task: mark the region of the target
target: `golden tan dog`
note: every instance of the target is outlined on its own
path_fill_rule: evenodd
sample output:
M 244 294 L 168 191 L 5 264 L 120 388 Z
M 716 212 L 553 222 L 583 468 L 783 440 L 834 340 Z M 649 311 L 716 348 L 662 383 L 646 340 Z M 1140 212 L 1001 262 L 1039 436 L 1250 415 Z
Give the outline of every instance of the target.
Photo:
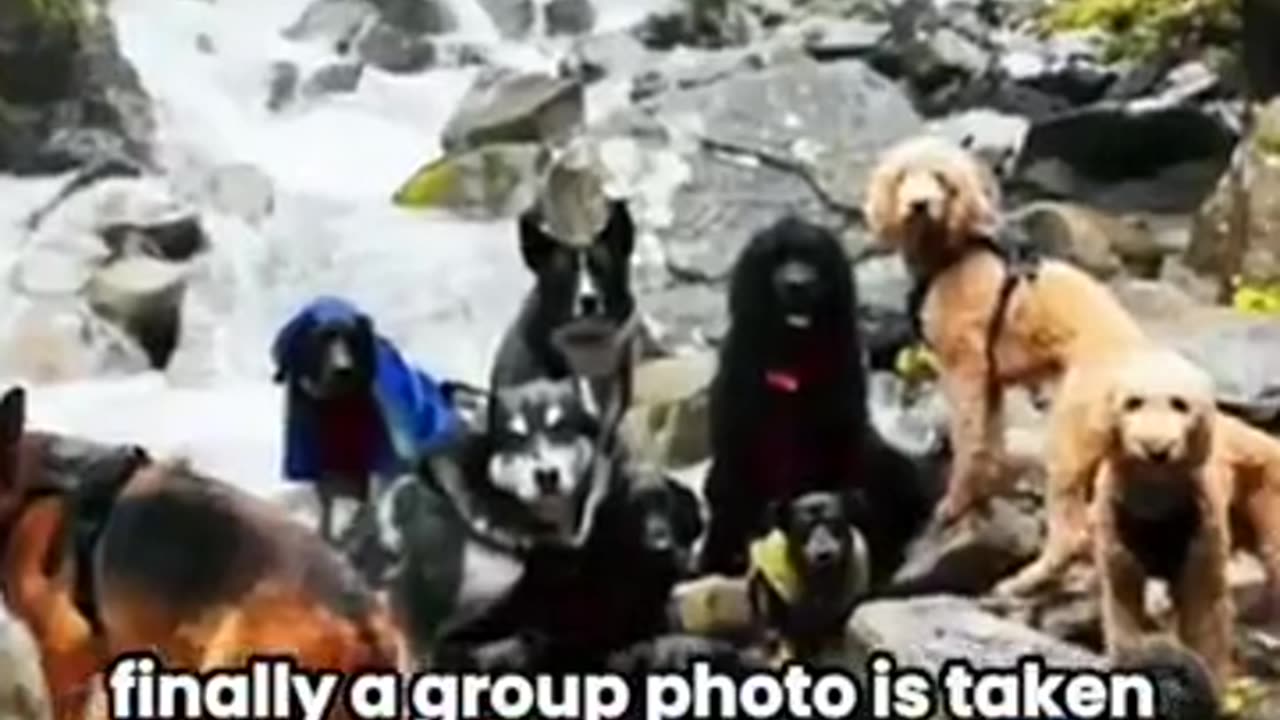
M 936 510 L 939 521 L 952 522 L 1001 489 L 1003 450 L 1002 389 L 1016 385 L 1037 385 L 1061 378 L 1075 385 L 1090 385 L 1096 369 L 1114 355 L 1147 343 L 1142 330 L 1103 285 L 1066 261 L 1040 260 L 1034 277 L 1017 278 L 994 241 L 999 228 L 999 191 L 995 179 L 976 157 L 946 139 L 926 136 L 908 140 L 886 151 L 871 175 L 865 206 L 867 221 L 880 244 L 901 252 L 916 281 L 924 287 L 920 307 L 921 332 L 938 359 L 942 389 L 952 413 L 950 433 L 955 456 L 946 494 Z M 1049 531 L 1042 557 L 1021 572 L 1011 589 L 1036 585 L 1087 548 L 1087 498 L 1099 455 L 1085 451 L 1088 443 L 1071 436 L 1076 409 L 1057 399 L 1051 419 Z M 1057 398 L 1070 398 L 1072 393 L 1062 389 Z
M 114 656 L 130 652 L 157 652 L 168 666 L 197 670 L 237 667 L 254 655 L 288 655 L 304 668 L 350 672 L 399 669 L 403 659 L 402 639 L 383 603 L 328 543 L 266 502 L 215 479 L 202 477 L 180 464 L 153 462 L 143 454 L 25 430 L 25 393 L 17 387 L 0 395 L 0 591 L 37 640 L 57 719 L 81 717 L 98 677 Z M 82 536 L 88 518 L 100 523 L 99 530 Z
M 1212 384 L 1204 372 L 1170 350 L 1137 353 L 1118 363 L 1096 405 L 1100 427 L 1105 427 L 1110 437 L 1091 509 L 1094 554 L 1101 580 L 1104 640 L 1112 658 L 1140 642 L 1149 628 L 1144 611 L 1144 589 L 1149 577 L 1167 581 L 1175 609 L 1179 638 L 1205 660 L 1221 688 L 1231 674 L 1231 636 L 1234 613 L 1226 575 L 1231 546 L 1229 520 L 1232 468 L 1212 460 L 1216 414 Z

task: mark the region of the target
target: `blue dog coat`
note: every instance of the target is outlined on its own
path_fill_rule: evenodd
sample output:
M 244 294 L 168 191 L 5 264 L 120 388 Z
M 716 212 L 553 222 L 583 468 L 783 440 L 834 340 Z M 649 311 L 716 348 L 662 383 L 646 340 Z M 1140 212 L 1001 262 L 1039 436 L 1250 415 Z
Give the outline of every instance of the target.
M 447 401 L 438 382 L 428 374 L 410 365 L 390 341 L 375 333 L 376 368 L 368 406 L 374 410 L 369 417 L 339 418 L 352 424 L 338 432 L 370 433 L 370 465 L 364 473 L 388 480 L 413 469 L 420 458 L 448 441 L 460 427 L 459 418 Z M 321 421 L 291 389 L 286 394 L 285 424 L 284 477 L 290 480 L 314 482 L 324 474 L 323 449 L 326 436 Z M 272 354 L 278 370 L 277 379 L 286 379 L 299 359 L 297 341 L 306 329 L 334 321 L 353 321 L 364 313 L 347 301 L 333 297 L 321 297 L 306 305 L 281 328 L 273 343 Z M 356 423 L 372 423 L 377 428 L 358 427 Z

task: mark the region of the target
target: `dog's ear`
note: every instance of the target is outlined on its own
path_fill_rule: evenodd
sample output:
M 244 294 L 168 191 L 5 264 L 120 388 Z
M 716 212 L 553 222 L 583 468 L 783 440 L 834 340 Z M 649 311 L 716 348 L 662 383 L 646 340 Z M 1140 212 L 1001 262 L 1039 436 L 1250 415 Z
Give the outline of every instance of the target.
M 695 493 L 679 482 L 671 478 L 664 478 L 666 489 L 671 499 L 672 517 L 678 540 L 683 545 L 691 545 L 702 535 L 705 528 L 698 499 Z
M 635 231 L 634 223 L 626 201 L 612 199 L 609 203 L 609 212 L 606 224 L 599 234 L 598 239 L 603 242 L 621 258 L 629 258 L 634 249 Z
M 376 339 L 373 321 L 367 314 L 361 313 L 356 316 L 354 336 L 353 340 L 355 347 L 353 348 L 358 362 L 368 362 L 370 369 L 376 368 Z
M 560 241 L 545 232 L 541 224 L 541 214 L 534 208 L 521 214 L 518 221 L 519 239 L 522 258 L 527 268 L 535 273 L 540 272 L 547 264 Z
M 18 385 L 8 390 L 0 399 L 0 448 L 13 447 L 21 438 L 24 430 L 25 422 L 26 395 L 24 389 Z
M 976 237 L 995 238 L 1000 226 L 1000 185 L 993 171 L 981 158 L 962 148 L 956 148 L 957 160 L 947 168 L 945 174 L 948 182 L 954 186 L 955 193 L 953 210 L 950 214 L 948 236 L 957 242 L 966 241 Z
M 15 386 L 8 390 L 0 399 L 0 490 L 8 490 L 16 481 L 18 453 L 25 426 L 26 395 L 23 387 Z
M 315 319 L 310 313 L 300 315 L 290 320 L 281 330 L 277 336 L 272 348 L 272 354 L 275 365 L 273 381 L 277 383 L 284 382 L 289 376 L 292 369 L 301 355 L 306 339 L 314 330 L 316 323 Z
M 766 505 L 764 511 L 765 527 L 771 530 L 776 530 L 784 532 L 787 531 L 789 503 L 782 500 L 771 500 Z
M 862 210 L 865 222 L 872 236 L 872 242 L 883 247 L 896 249 L 899 243 L 899 237 L 895 199 L 903 174 L 901 165 L 890 150 L 873 169 L 869 177 Z

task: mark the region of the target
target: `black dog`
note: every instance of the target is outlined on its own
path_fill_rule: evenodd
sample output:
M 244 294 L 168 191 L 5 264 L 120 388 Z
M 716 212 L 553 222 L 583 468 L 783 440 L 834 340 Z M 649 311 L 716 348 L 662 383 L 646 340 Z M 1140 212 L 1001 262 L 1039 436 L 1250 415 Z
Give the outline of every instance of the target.
M 703 571 L 737 576 L 745 570 L 748 540 L 764 531 L 767 505 L 813 490 L 856 491 L 864 498 L 852 521 L 868 539 L 875 582 L 888 577 L 900 563 L 906 546 L 926 522 L 931 506 L 928 477 L 917 463 L 883 441 L 869 418 L 863 354 L 855 316 L 857 302 L 851 266 L 838 240 L 824 229 L 795 218 L 785 218 L 754 236 L 736 262 L 730 285 L 730 330 L 720 350 L 720 363 L 711 391 L 711 437 L 713 460 L 705 488 L 711 518 L 700 565 Z
M 630 260 L 634 245 L 635 228 L 625 202 L 614 201 L 610 203 L 607 222 L 590 243 L 576 244 L 550 234 L 544 227 L 542 214 L 536 206 L 523 214 L 519 221 L 520 248 L 524 262 L 535 276 L 535 285 L 502 341 L 491 374 L 490 386 L 494 389 L 541 377 L 557 379 L 572 377 L 593 379 L 593 399 L 600 408 L 609 408 L 613 418 L 620 418 L 630 400 L 633 347 L 639 324 L 630 284 Z
M 369 316 L 344 299 L 323 296 L 304 306 L 280 329 L 272 349 L 277 369 L 275 379 L 286 386 L 284 475 L 288 479 L 314 483 L 320 502 L 320 534 L 333 538 L 332 504 L 336 497 L 351 497 L 361 502 L 374 498 L 378 479 L 388 482 L 401 474 L 416 471 L 422 455 L 451 439 L 460 423 L 439 382 L 409 364 L 389 340 L 378 335 Z
M 772 507 L 774 531 L 752 544 L 749 589 L 754 615 L 762 621 L 767 631 L 786 644 L 788 652 L 796 659 L 810 660 L 826 647 L 844 637 L 844 627 L 857 602 L 870 588 L 869 556 L 864 537 L 851 525 L 852 515 L 849 497 L 830 492 L 811 492 Z

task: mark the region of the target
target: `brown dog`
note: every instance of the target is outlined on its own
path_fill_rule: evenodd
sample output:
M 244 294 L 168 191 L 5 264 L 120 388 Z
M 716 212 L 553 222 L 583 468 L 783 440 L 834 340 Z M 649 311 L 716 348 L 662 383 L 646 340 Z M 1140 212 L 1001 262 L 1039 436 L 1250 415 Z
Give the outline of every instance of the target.
M 942 389 L 951 409 L 951 444 L 955 455 L 946 493 L 935 514 L 942 522 L 952 522 L 1001 489 L 1003 450 L 1002 391 L 1009 386 L 1051 383 L 1073 369 L 1073 384 L 1090 384 L 1095 369 L 1109 358 L 1146 343 L 1142 330 L 1105 287 L 1070 263 L 1041 259 L 1033 277 L 1018 276 L 995 242 L 999 224 L 999 189 L 989 170 L 968 152 L 944 139 L 926 136 L 906 141 L 887 151 L 871 174 L 865 208 L 870 227 L 880 243 L 901 253 L 921 290 L 920 318 L 922 335 L 939 360 Z M 1084 551 L 1088 491 L 1099 458 L 1077 450 L 1079 443 L 1055 429 L 1048 459 L 1050 482 L 1049 535 L 1042 560 L 1028 570 L 1027 580 L 1041 579 L 1064 558 Z M 1050 424 L 1058 428 L 1074 426 L 1073 409 L 1057 401 Z M 1057 397 L 1072 395 L 1062 389 Z
M 1144 589 L 1148 577 L 1167 581 L 1175 607 L 1179 638 L 1207 662 L 1221 688 L 1229 678 L 1231 665 L 1231 634 L 1234 615 L 1226 574 L 1231 546 L 1229 527 L 1231 468 L 1212 461 L 1216 412 L 1211 380 L 1199 369 L 1172 351 L 1139 352 L 1117 365 L 1106 392 L 1099 398 L 1098 411 L 1110 437 L 1092 508 L 1094 554 L 1101 577 L 1104 639 L 1112 657 L 1140 642 L 1148 629 L 1144 611 Z
M 302 668 L 348 672 L 400 667 L 401 642 L 382 606 L 353 571 L 322 539 L 266 503 L 219 481 L 201 477 L 180 464 L 155 463 L 133 448 L 109 448 L 53 435 L 24 432 L 25 396 L 21 389 L 9 390 L 0 402 L 0 583 L 13 611 L 30 626 L 39 646 L 58 718 L 80 717 L 101 673 L 115 656 L 130 652 L 156 652 L 167 666 L 195 670 L 236 667 L 254 655 L 293 656 Z

